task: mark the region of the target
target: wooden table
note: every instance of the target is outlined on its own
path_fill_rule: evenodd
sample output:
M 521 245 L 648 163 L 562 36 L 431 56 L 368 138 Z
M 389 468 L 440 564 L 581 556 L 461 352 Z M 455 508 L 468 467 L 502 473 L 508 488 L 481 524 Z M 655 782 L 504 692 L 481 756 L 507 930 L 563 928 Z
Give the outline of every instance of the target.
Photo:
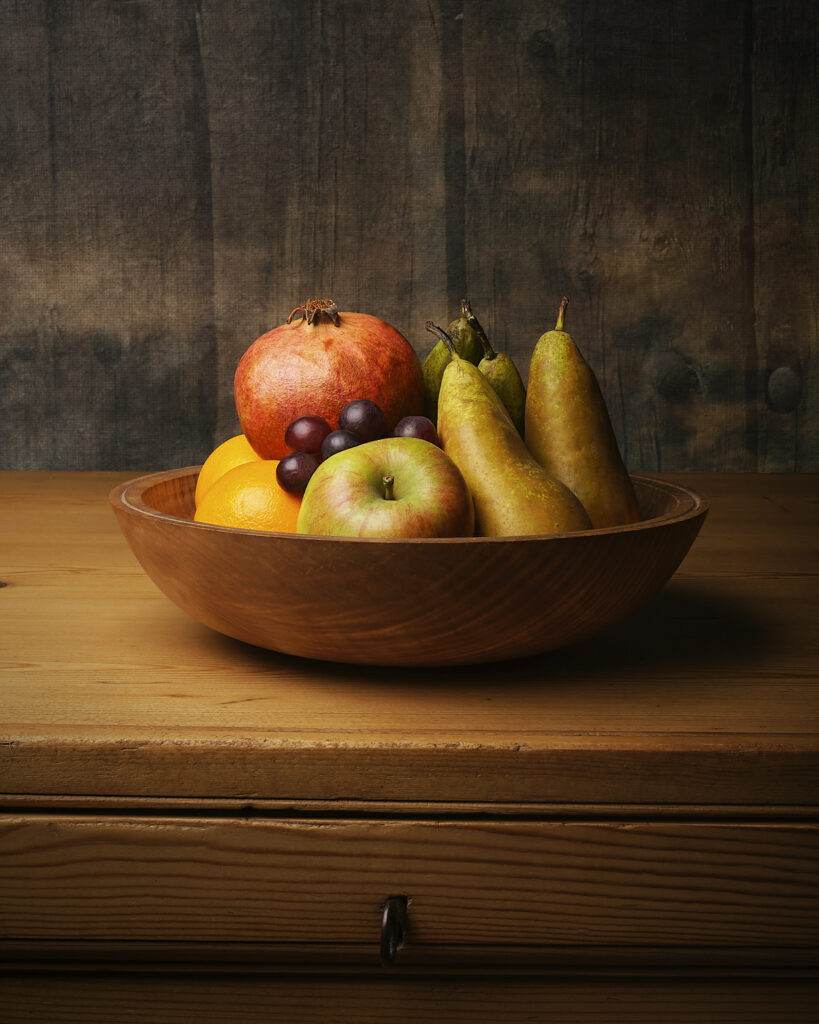
M 704 529 L 676 576 L 652 603 L 623 624 L 579 646 L 519 662 L 442 670 L 379 669 L 310 662 L 251 648 L 211 632 L 174 607 L 143 574 L 118 531 L 106 494 L 129 474 L 0 474 L 2 673 L 0 687 L 0 1019 L 4 1021 L 571 1021 L 807 1021 L 819 992 L 819 691 L 817 653 L 819 482 L 815 476 L 672 476 L 712 501 Z M 380 964 L 382 909 L 390 896 L 408 901 L 406 932 L 391 966 Z

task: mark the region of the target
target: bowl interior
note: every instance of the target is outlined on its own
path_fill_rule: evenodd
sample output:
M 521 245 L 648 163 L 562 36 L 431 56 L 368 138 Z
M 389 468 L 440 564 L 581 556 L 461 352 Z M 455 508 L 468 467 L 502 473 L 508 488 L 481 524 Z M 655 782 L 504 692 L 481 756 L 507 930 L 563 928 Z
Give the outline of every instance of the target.
M 159 474 L 133 482 L 126 490 L 128 503 L 143 510 L 193 522 L 195 508 L 194 499 L 197 477 L 201 467 L 196 466 Z M 664 481 L 638 475 L 632 475 L 641 516 L 640 523 L 671 519 L 692 512 L 701 507 L 701 502 L 692 492 Z M 616 530 L 624 527 L 612 527 Z
M 173 475 L 164 475 L 148 485 L 142 490 L 137 503 L 159 513 L 193 521 L 195 510 L 194 498 L 198 474 L 201 467 L 193 467 Z M 129 492 L 129 499 L 133 498 Z

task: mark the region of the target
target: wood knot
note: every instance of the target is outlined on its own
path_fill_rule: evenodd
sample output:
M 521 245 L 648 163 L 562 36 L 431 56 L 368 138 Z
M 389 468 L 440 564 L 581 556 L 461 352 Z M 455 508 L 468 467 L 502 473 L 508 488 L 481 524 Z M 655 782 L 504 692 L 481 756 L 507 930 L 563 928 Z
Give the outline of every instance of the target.
M 779 412 L 791 412 L 797 407 L 801 399 L 802 389 L 801 375 L 797 369 L 791 366 L 784 365 L 773 370 L 768 377 L 766 387 L 766 400 L 769 407 L 773 410 Z
M 679 402 L 689 400 L 693 395 L 704 391 L 701 377 L 695 362 L 677 351 L 671 350 L 661 354 L 658 359 L 656 377 L 656 388 L 658 393 L 669 402 Z

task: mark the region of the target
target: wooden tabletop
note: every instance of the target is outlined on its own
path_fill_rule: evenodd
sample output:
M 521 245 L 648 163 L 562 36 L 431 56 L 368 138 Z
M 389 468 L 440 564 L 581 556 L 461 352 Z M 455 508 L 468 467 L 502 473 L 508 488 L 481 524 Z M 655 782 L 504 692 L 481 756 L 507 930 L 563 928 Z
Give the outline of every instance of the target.
M 177 609 L 145 576 L 119 532 L 106 495 L 127 473 L 0 473 L 0 715 L 0 793 L 6 806 L 66 805 L 253 806 L 414 810 L 420 807 L 525 811 L 572 806 L 578 814 L 599 807 L 668 806 L 697 813 L 793 813 L 819 805 L 819 628 L 819 478 L 814 475 L 667 475 L 707 497 L 712 506 L 699 538 L 676 575 L 655 600 L 624 623 L 575 647 L 515 662 L 449 669 L 383 669 L 307 661 L 250 647 L 214 633 Z

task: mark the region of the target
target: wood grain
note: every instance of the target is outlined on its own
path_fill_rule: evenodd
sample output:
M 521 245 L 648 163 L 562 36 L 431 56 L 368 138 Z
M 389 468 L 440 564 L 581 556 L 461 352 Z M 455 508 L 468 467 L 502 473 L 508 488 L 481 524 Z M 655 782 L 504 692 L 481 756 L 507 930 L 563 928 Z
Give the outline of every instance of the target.
M 614 1024 L 698 1024 L 705 1019 L 714 1024 L 804 1024 L 811 1020 L 819 988 L 813 979 L 766 978 L 714 979 L 684 978 L 603 978 L 507 979 L 374 976 L 345 978 L 314 976 L 278 977 L 217 977 L 39 972 L 0 975 L 0 990 L 7 1024 L 72 1024 L 132 1024 L 164 1024 L 172 1018 L 219 1024 L 226 1020 L 242 1024 L 266 1024 L 272 1017 L 302 1024 L 414 1024 L 418 1021 L 476 1024 L 539 1022 L 562 1024 L 605 1021 Z
M 655 470 L 747 469 L 753 446 L 754 361 L 751 262 L 744 242 L 750 228 L 749 189 L 743 133 L 743 52 L 751 44 L 742 3 L 708 5 L 695 1 L 670 6 L 550 4 L 548 10 L 535 0 L 510 6 L 501 1 L 465 8 L 465 32 L 472 44 L 467 79 L 468 215 L 469 290 L 478 316 L 486 305 L 490 334 L 525 366 L 538 336 L 553 327 L 562 294 L 571 298 L 566 325 L 599 377 L 627 465 Z
M 713 510 L 699 546 L 661 596 L 621 626 L 556 654 L 490 666 L 419 672 L 312 663 L 241 645 L 206 630 L 173 608 L 132 559 L 106 503 L 113 475 L 44 473 L 0 475 L 0 594 L 6 628 L 0 638 L 0 778 L 9 795 L 0 795 L 0 1015 L 7 1019 L 112 1020 L 112 1002 L 132 1019 L 233 1019 L 274 1012 L 286 1019 L 511 1019 L 742 1020 L 809 1020 L 817 993 L 819 702 L 817 698 L 817 480 L 812 477 L 682 477 L 708 494 Z M 410 928 L 396 970 L 373 977 L 381 902 L 396 892 L 410 897 Z
M 677 947 L 819 947 L 819 829 L 814 825 L 736 825 L 657 823 L 299 821 L 295 822 L 66 816 L 0 817 L 0 934 L 5 939 L 42 940 L 64 939 L 300 943 L 378 943 L 381 905 L 390 894 L 405 894 L 409 900 L 407 948 L 456 946 L 467 961 L 469 946 L 638 946 Z
M 0 409 L 7 427 L 0 458 L 2 468 L 152 470 L 201 462 L 214 445 L 236 429 L 230 382 L 240 352 L 311 292 L 329 290 L 343 306 L 380 314 L 396 324 L 423 356 L 431 342 L 421 325 L 452 318 L 465 292 L 499 348 L 518 356 L 525 376 L 530 349 L 566 290 L 572 300 L 569 323 L 599 376 L 631 471 L 817 470 L 817 207 L 816 4 L 759 0 L 688 0 L 666 5 L 480 0 L 406 0 L 388 13 L 361 0 L 260 0 L 145 3 L 102 0 L 60 5 L 0 3 L 0 90 L 8 99 L 0 128 L 0 208 L 4 225 Z
M 759 468 L 763 470 L 780 469 L 799 470 L 807 466 L 806 453 L 819 451 L 819 410 L 813 408 L 809 395 L 819 393 L 819 307 L 817 303 L 817 267 L 819 263 L 819 232 L 807 226 L 819 222 L 816 183 L 819 173 L 819 138 L 814 130 L 819 86 L 819 15 L 815 3 L 789 3 L 787 16 L 782 18 L 782 6 L 767 0 L 757 0 L 753 5 L 755 43 L 749 69 L 752 78 L 753 186 L 755 221 L 754 267 L 756 326 L 761 396 Z
M 698 542 L 664 592 L 634 617 L 583 645 L 511 664 L 422 671 L 321 664 L 254 649 L 219 636 L 189 619 L 157 590 L 130 554 L 106 501 L 119 476 L 45 473 L 0 476 L 0 555 L 3 610 L 0 771 L 5 791 L 36 800 L 48 794 L 246 801 L 294 799 L 332 806 L 343 800 L 367 801 L 372 809 L 391 801 L 426 801 L 436 808 L 465 801 L 539 805 L 562 803 L 816 805 L 819 768 L 816 607 L 819 564 L 815 477 L 677 477 L 707 495 L 713 506 Z
M 207 107 L 193 5 L 175 1 L 160 5 L 95 0 L 80 5 L 0 4 L 2 95 L 15 97 L 4 120 L 2 205 L 4 228 L 2 289 L 4 320 L 0 342 L 0 414 L 14 429 L 15 442 L 2 445 L 0 466 L 70 469 L 199 460 L 210 445 L 216 422 L 213 244 Z

